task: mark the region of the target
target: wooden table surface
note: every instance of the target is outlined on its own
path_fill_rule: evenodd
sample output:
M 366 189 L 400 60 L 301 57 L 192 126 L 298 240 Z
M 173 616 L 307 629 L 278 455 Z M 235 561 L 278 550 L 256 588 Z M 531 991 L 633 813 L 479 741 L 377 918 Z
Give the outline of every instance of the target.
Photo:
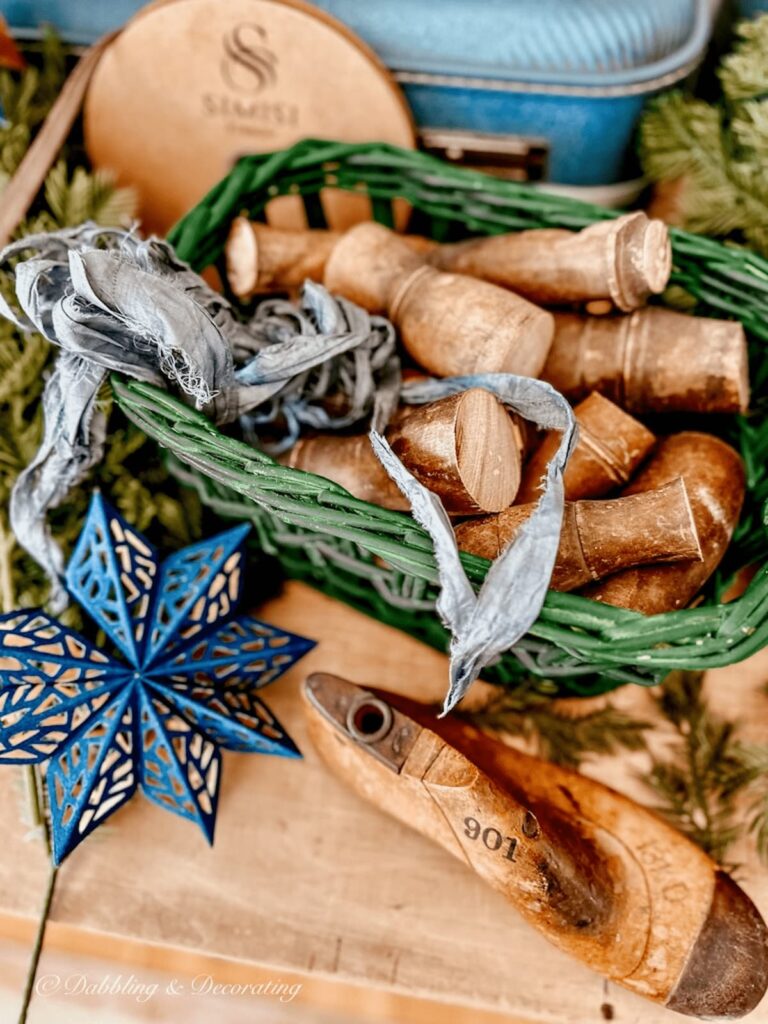
M 519 1021 L 585 1024 L 604 1019 L 611 1007 L 614 1021 L 641 1024 L 669 1024 L 682 1019 L 604 981 L 550 946 L 464 866 L 431 843 L 353 795 L 323 768 L 307 741 L 298 701 L 298 685 L 309 671 L 322 670 L 424 698 L 441 696 L 446 679 L 446 659 L 436 652 L 298 583 L 289 583 L 282 595 L 257 610 L 267 620 L 320 641 L 314 651 L 263 694 L 304 752 L 302 761 L 225 753 L 215 846 L 210 850 L 196 828 L 138 796 L 74 852 L 59 872 L 41 970 L 75 950 L 88 957 L 133 948 L 123 961 L 142 962 L 136 950 L 165 947 L 171 962 L 189 957 L 226 958 L 218 968 L 236 977 L 268 972 L 267 977 L 328 978 L 473 1007 L 473 1022 L 487 1019 L 483 1011 L 503 1012 Z M 29 944 L 48 877 L 48 865 L 38 842 L 28 836 L 20 817 L 19 772 L 11 767 L 0 772 L 0 792 L 6 813 L 0 892 L 0 937 L 21 949 Z M 758 690 L 768 677 L 768 650 L 743 665 L 711 673 L 707 682 L 715 704 L 740 712 L 753 736 L 765 736 L 768 701 Z M 644 754 L 593 761 L 586 770 L 628 792 L 642 793 L 635 775 Z M 739 879 L 764 913 L 768 915 L 768 875 L 743 848 L 734 853 L 745 864 Z M 47 996 L 35 995 L 29 1024 L 66 1020 Z M 640 687 L 624 687 L 615 702 L 644 712 L 650 697 Z M 24 956 L 4 957 L 3 986 L 20 988 Z M 749 1018 L 752 1024 L 768 1023 L 768 1000 Z M 242 1019 L 217 1012 L 221 1024 Z M 156 1015 L 118 1019 L 166 1020 Z

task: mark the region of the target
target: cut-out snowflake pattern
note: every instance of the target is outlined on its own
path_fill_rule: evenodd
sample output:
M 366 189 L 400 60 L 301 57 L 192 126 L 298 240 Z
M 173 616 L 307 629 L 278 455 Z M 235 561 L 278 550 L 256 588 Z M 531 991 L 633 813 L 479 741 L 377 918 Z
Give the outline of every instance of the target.
M 232 618 L 242 593 L 245 525 L 174 553 L 161 564 L 154 548 L 96 493 L 66 572 L 67 588 L 126 660 L 99 648 L 38 609 L 0 615 L 0 763 L 27 764 L 45 763 L 54 862 L 60 863 L 86 836 L 133 796 L 139 786 L 152 801 L 198 824 L 212 843 L 221 770 L 220 748 L 244 752 L 300 756 L 290 737 L 254 691 L 274 680 L 314 646 L 314 642 L 275 628 L 246 615 Z

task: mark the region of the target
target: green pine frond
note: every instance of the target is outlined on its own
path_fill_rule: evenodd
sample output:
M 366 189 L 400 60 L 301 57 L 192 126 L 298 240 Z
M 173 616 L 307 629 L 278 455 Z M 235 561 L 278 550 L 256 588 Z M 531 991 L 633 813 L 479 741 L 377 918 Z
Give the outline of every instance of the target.
M 744 817 L 739 798 L 760 778 L 767 782 L 768 748 L 750 748 L 737 738 L 737 723 L 723 718 L 712 711 L 705 698 L 702 673 L 676 672 L 667 677 L 656 700 L 660 713 L 675 730 L 676 738 L 666 754 L 655 758 L 644 780 L 657 796 L 655 808 L 717 861 L 724 863 L 730 846 L 748 831 L 768 837 L 768 784 L 764 795 L 765 815 L 761 815 L 758 806 L 754 808 L 751 822 Z M 762 853 L 767 848 L 762 839 Z
M 13 175 L 21 161 L 30 143 L 31 134 L 28 126 L 21 124 L 12 124 L 6 127 L 0 127 L 0 170 L 2 174 L 2 183 L 0 187 L 0 192 Z
M 4 70 L 0 71 L 0 104 L 5 122 L 0 128 L 0 192 L 15 171 L 29 146 L 33 132 L 45 119 L 63 84 L 66 71 L 66 52 L 61 40 L 51 31 L 45 31 L 42 41 L 42 61 L 41 68 L 31 65 L 20 73 Z
M 643 119 L 641 128 L 640 151 L 645 171 L 651 178 L 662 180 L 682 177 L 701 168 L 702 173 L 716 180 L 722 159 L 721 148 L 722 117 L 719 110 L 702 101 L 689 98 L 676 90 L 660 95 L 649 108 Z
M 729 797 L 734 800 L 743 798 L 743 805 L 746 809 L 745 817 L 747 829 L 754 837 L 759 855 L 764 862 L 768 863 L 768 745 L 738 742 L 735 748 L 735 763 L 725 766 L 722 773 L 724 790 Z
M 100 224 L 127 226 L 136 215 L 136 198 L 133 190 L 127 188 L 117 189 L 113 175 L 106 171 L 87 172 L 83 167 L 76 167 L 70 175 L 65 160 L 60 160 L 47 175 L 44 188 L 45 200 L 55 223 L 60 227 L 75 225 L 91 220 Z
M 732 53 L 724 58 L 718 73 L 726 98 L 732 102 L 753 98 L 768 93 L 768 15 L 765 14 L 753 20 L 741 22 L 736 29 L 738 40 Z
M 42 384 L 42 373 L 48 359 L 49 349 L 48 343 L 37 334 L 22 335 L 13 329 L 0 333 L 0 405 L 12 404 L 14 397 L 28 393 L 30 389 L 35 389 Z M 6 327 L 12 328 L 7 322 Z
M 721 102 L 713 105 L 675 91 L 663 94 L 651 102 L 641 122 L 639 151 L 643 168 L 648 177 L 656 181 L 683 180 L 678 203 L 684 226 L 690 230 L 732 239 L 752 246 L 761 253 L 768 254 L 768 183 L 765 171 L 768 158 L 768 15 L 740 27 L 740 45 L 723 62 L 720 72 L 725 94 Z
M 655 180 L 685 179 L 685 186 L 680 203 L 686 226 L 692 231 L 723 236 L 742 230 L 759 239 L 768 228 L 768 196 L 763 165 L 756 165 L 749 160 L 735 161 L 726 145 L 721 111 L 701 101 L 687 98 L 676 91 L 661 97 L 646 114 L 641 127 L 641 156 L 646 173 Z
M 89 218 L 103 225 L 116 226 L 129 226 L 136 217 L 137 207 L 137 196 L 135 190 L 129 187 L 117 187 L 113 173 L 107 170 L 92 171 L 91 178 Z
M 748 156 L 751 152 L 762 153 L 768 158 L 768 103 L 752 99 L 740 104 L 730 123 L 730 129 L 737 145 L 737 152 L 745 150 Z
M 522 738 L 531 742 L 538 756 L 557 764 L 576 769 L 590 756 L 611 755 L 621 752 L 642 750 L 645 746 L 644 733 L 650 726 L 649 722 L 635 719 L 609 704 L 595 711 L 576 717 L 559 713 L 550 698 L 518 690 L 504 692 L 488 706 L 470 715 L 471 719 L 479 728 Z

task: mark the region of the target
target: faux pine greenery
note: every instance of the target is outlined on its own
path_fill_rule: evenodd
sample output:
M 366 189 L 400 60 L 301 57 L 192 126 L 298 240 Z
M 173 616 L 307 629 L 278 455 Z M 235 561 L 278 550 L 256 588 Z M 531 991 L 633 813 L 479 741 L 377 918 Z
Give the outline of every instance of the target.
M 644 172 L 654 181 L 679 181 L 678 212 L 684 228 L 745 243 L 768 257 L 768 55 L 768 13 L 755 20 L 743 22 L 737 27 L 737 41 L 732 53 L 724 58 L 718 72 L 723 97 L 713 105 L 678 91 L 666 92 L 653 102 L 641 122 L 640 151 Z
M 650 722 L 636 719 L 608 703 L 585 714 L 564 714 L 550 698 L 536 693 L 523 691 L 504 691 L 484 709 L 472 715 L 473 721 L 479 726 L 497 733 L 521 738 L 531 745 L 538 756 L 562 766 L 577 769 L 584 760 L 592 756 L 616 755 L 625 752 L 645 749 L 644 731 L 651 727 Z
M 66 62 L 64 49 L 55 35 L 47 31 L 42 38 L 39 65 L 31 65 L 19 73 L 0 71 L 0 106 L 5 123 L 0 125 L 0 190 L 4 187 L 17 168 L 30 144 L 33 134 L 42 122 L 56 97 L 64 79 Z
M 43 337 L 21 334 L 7 320 L 0 320 L 0 611 L 45 603 L 48 588 L 42 571 L 15 542 L 8 520 L 8 501 L 16 477 L 35 455 L 42 433 L 41 397 L 46 371 L 54 354 Z M 75 493 L 52 516 L 53 530 L 66 548 L 78 536 L 92 485 L 100 485 L 128 519 L 144 532 L 151 527 L 179 547 L 200 533 L 200 505 L 190 492 L 181 492 L 164 469 L 155 445 L 116 414 L 110 417 L 111 432 L 105 458 L 85 487 Z M 134 197 L 129 190 L 116 188 L 108 174 L 90 172 L 79 163 L 83 155 L 73 149 L 66 151 L 47 175 L 44 188 L 27 221 L 18 227 L 18 235 L 75 225 L 89 219 L 105 225 L 129 223 L 135 210 Z M 16 170 L 37 129 L 43 121 L 65 78 L 65 52 L 59 41 L 49 33 L 44 39 L 36 63 L 21 72 L 0 71 L 0 101 L 6 121 L 0 125 L 0 194 Z M 11 300 L 14 291 L 9 275 L 0 272 L 0 289 Z M 104 391 L 103 402 L 111 406 L 110 392 Z
M 739 796 L 755 780 L 749 772 L 744 753 L 747 748 L 737 739 L 737 725 L 712 712 L 704 698 L 702 674 L 680 672 L 671 674 L 655 699 L 659 712 L 673 728 L 675 737 L 671 748 L 663 758 L 654 758 L 644 780 L 654 793 L 657 809 L 677 827 L 721 863 L 725 862 L 728 850 L 746 829 Z M 768 757 L 768 747 L 762 753 Z

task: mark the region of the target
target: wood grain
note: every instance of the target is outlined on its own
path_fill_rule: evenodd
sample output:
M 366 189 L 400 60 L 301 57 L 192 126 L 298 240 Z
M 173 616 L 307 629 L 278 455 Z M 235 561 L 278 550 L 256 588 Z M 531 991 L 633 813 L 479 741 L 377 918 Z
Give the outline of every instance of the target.
M 52 910 L 51 944 L 65 933 L 92 939 L 91 951 L 104 949 L 105 935 L 206 956 L 268 966 L 270 973 L 289 971 L 515 1015 L 518 1020 L 575 1024 L 600 1021 L 602 1004 L 611 1004 L 616 1021 L 669 1024 L 681 1018 L 610 985 L 549 945 L 488 887 L 444 851 L 365 803 L 327 773 L 308 744 L 298 706 L 297 684 L 311 671 L 328 671 L 425 699 L 439 699 L 446 680 L 446 659 L 418 643 L 295 583 L 258 611 L 269 621 L 320 640 L 317 649 L 265 694 L 306 755 L 304 762 L 226 754 L 216 842 L 211 851 L 191 825 L 138 798 L 83 844 L 62 867 Z M 0 933 L 6 935 L 38 911 L 47 869 L 35 843 L 23 843 L 14 770 L 0 772 L 0 790 L 6 811 L 4 874 L 0 895 Z M 766 700 L 758 689 L 768 676 L 767 651 L 742 666 L 709 674 L 713 698 L 744 718 L 746 735 L 765 738 Z M 634 775 L 643 755 L 596 761 L 586 770 L 628 792 L 640 792 Z M 739 881 L 764 913 L 768 913 L 768 878 L 743 847 L 733 853 L 745 865 Z M 639 688 L 626 687 L 615 701 L 645 714 L 649 695 Z M 752 1024 L 768 1023 L 768 1006 L 765 1002 L 749 1019 Z M 667 739 L 661 729 L 653 741 L 663 745 Z
M 340 294 L 373 313 L 385 313 L 398 329 L 403 347 L 421 367 L 440 377 L 485 372 L 507 372 L 536 377 L 541 373 L 552 341 L 554 326 L 552 315 L 511 292 L 477 279 L 438 271 L 426 264 L 426 257 L 393 232 L 378 223 L 368 223 L 355 226 L 336 244 L 325 267 L 324 284 L 333 294 Z
M 536 303 L 555 305 L 610 300 L 618 309 L 629 311 L 644 305 L 650 295 L 664 290 L 671 271 L 672 257 L 667 228 L 661 221 L 651 220 L 640 210 L 612 220 L 602 221 L 577 232 L 560 229 L 531 230 L 478 238 L 437 247 L 430 256 L 430 262 L 443 270 L 471 275 L 510 289 Z
M 563 479 L 566 500 L 575 500 L 604 497 L 618 486 L 625 485 L 654 445 L 655 437 L 645 426 L 614 403 L 597 392 L 593 392 L 573 409 L 579 428 L 579 436 L 565 469 Z M 560 432 L 550 431 L 525 465 L 522 482 L 516 498 L 517 504 L 536 501 L 542 492 L 546 470 L 560 443 Z
M 566 592 L 632 567 L 663 563 L 702 561 L 702 551 L 685 484 L 681 476 L 656 488 L 616 498 L 565 502 L 559 545 L 550 582 L 551 589 Z M 511 506 L 497 514 L 466 520 L 456 527 L 456 539 L 461 550 L 494 560 L 508 544 L 536 509 L 535 503 Z
M 469 515 L 485 512 L 499 512 L 509 506 L 517 494 L 521 473 L 522 436 L 502 402 L 491 393 L 481 388 L 472 388 L 422 406 L 406 407 L 399 420 L 387 430 L 387 437 L 395 454 L 419 481 L 440 497 L 448 514 Z
M 692 519 L 700 546 L 701 558 L 673 565 L 652 565 L 627 568 L 600 582 L 585 588 L 583 593 L 594 600 L 652 615 L 687 607 L 721 562 L 738 522 L 745 494 L 746 481 L 744 463 L 735 449 L 714 435 L 692 431 L 684 431 L 662 439 L 648 462 L 621 493 L 626 496 L 635 496 L 661 487 L 679 477 L 684 480 Z
M 565 312 L 555 312 L 555 335 L 541 377 L 572 401 L 580 401 L 593 391 L 604 395 L 632 414 L 657 413 L 728 413 L 745 412 L 749 405 L 748 349 L 744 330 L 740 322 L 692 316 L 657 306 L 647 306 L 625 316 L 586 316 Z

